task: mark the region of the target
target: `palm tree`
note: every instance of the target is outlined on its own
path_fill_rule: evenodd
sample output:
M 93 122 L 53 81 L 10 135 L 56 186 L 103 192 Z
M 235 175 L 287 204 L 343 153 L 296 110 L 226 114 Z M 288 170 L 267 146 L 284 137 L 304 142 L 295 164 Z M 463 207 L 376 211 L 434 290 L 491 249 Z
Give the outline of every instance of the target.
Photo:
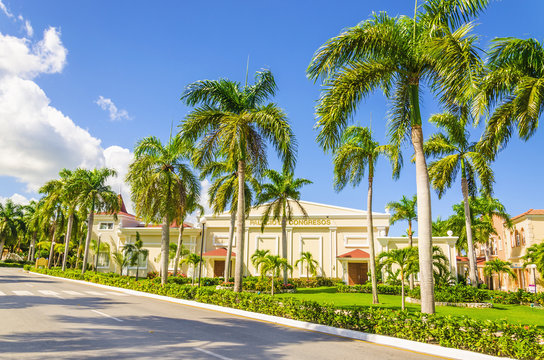
M 408 222 L 408 229 L 407 233 L 409 242 L 409 247 L 413 247 L 413 239 L 412 222 L 417 220 L 417 195 L 415 195 L 410 199 L 403 195 L 400 201 L 396 202 L 391 202 L 387 203 L 386 208 L 394 212 L 390 219 L 390 225 L 392 225 L 399 221 L 404 220 Z M 410 274 L 410 290 L 414 289 L 414 274 Z
M 432 115 L 430 121 L 443 131 L 432 135 L 425 143 L 423 147 L 426 156 L 432 156 L 438 159 L 429 164 L 429 175 L 432 185 L 437 191 L 438 197 L 442 198 L 445 190 L 451 187 L 460 169 L 464 212 L 469 265 L 469 277 L 473 286 L 478 287 L 478 276 L 476 258 L 472 232 L 469 196 L 474 197 L 477 191 L 476 181 L 479 180 L 485 194 L 491 194 L 494 181 L 494 175 L 490 165 L 490 158 L 485 156 L 480 149 L 479 143 L 469 141 L 470 134 L 466 128 L 467 124 L 466 120 L 450 113 Z
M 511 267 L 512 263 L 507 261 L 504 261 L 500 259 L 495 259 L 493 260 L 487 261 L 484 267 L 484 274 L 492 278 L 493 274 L 498 274 L 498 279 L 499 291 L 501 288 L 501 277 L 502 273 L 506 273 L 511 277 L 515 279 L 516 275 Z
M 345 30 L 339 35 L 327 41 L 315 54 L 307 71 L 309 77 L 314 80 L 323 79 L 324 89 L 317 106 L 318 121 L 316 127 L 320 130 L 317 139 L 324 150 L 334 150 L 340 141 L 342 132 L 356 111 L 359 102 L 380 87 L 390 102 L 390 137 L 393 144 L 399 146 L 407 139 L 411 140 L 415 154 L 420 254 L 422 266 L 421 277 L 422 313 L 434 313 L 434 292 L 431 261 L 432 244 L 430 190 L 427 168 L 423 148 L 422 120 L 420 110 L 420 85 L 427 84 L 445 107 L 452 110 L 462 105 L 475 92 L 481 60 L 474 45 L 476 37 L 471 34 L 474 25 L 468 22 L 488 5 L 489 0 L 468 0 L 458 1 L 428 0 L 420 7 L 416 7 L 413 18 L 402 16 L 391 17 L 385 13 L 373 14 L 371 18 Z
M 301 255 L 300 259 L 299 259 L 295 262 L 295 266 L 298 266 L 300 263 L 303 267 L 304 263 L 306 263 L 306 268 L 307 282 L 309 282 L 309 276 L 310 272 L 313 276 L 316 276 L 317 272 L 318 261 L 314 259 L 311 252 L 302 252 Z
M 414 265 L 417 261 L 417 249 L 408 247 L 407 248 L 397 249 L 393 249 L 386 252 L 383 252 L 378 255 L 378 260 L 380 264 L 380 268 L 386 267 L 390 272 L 393 267 L 397 267 L 400 273 L 401 281 L 402 310 L 405 310 L 405 277 L 415 270 Z
M 439 246 L 433 245 L 432 252 L 433 275 L 436 284 L 438 279 L 442 279 L 446 277 L 451 278 L 451 273 L 449 269 L 449 262 L 447 257 Z M 413 274 L 419 272 L 418 248 L 415 246 L 414 251 L 416 255 L 410 272 Z
M 238 185 L 237 166 L 237 162 L 228 162 L 223 156 L 202 166 L 200 179 L 202 180 L 209 176 L 212 182 L 208 192 L 208 197 L 214 214 L 219 214 L 225 212 L 230 204 L 230 212 L 231 218 L 229 232 L 229 238 L 224 276 L 226 282 L 230 278 L 231 270 L 231 259 L 235 226 L 236 214 Z M 246 171 L 245 176 L 246 182 L 244 186 L 245 213 L 249 212 L 253 199 L 253 192 L 258 193 L 260 186 L 257 180 L 253 175 L 250 167 L 246 166 Z
M 519 39 L 508 37 L 493 40 L 489 54 L 487 67 L 488 71 L 481 84 L 481 93 L 477 96 L 480 114 L 486 112 L 491 114 L 487 121 L 485 132 L 483 136 L 484 149 L 492 156 L 506 146 L 517 127 L 518 136 L 523 140 L 528 140 L 535 132 L 538 127 L 538 121 L 544 107 L 544 68 L 542 64 L 544 60 L 544 45 L 535 39 Z
M 32 199 L 28 205 L 23 206 L 23 218 L 26 225 L 26 229 L 30 232 L 31 238 L 27 259 L 27 261 L 35 260 L 34 259 L 35 248 L 36 244 L 39 230 L 40 230 L 40 221 L 41 223 L 40 214 L 40 206 L 43 206 L 43 201 L 37 202 Z
M 178 239 L 174 256 L 174 265 L 173 276 L 176 276 L 177 274 L 179 262 L 182 255 L 183 243 L 182 239 L 184 227 L 184 222 L 187 215 L 196 212 L 194 211 L 199 211 L 201 217 L 205 209 L 198 203 L 200 194 L 195 194 L 191 192 L 186 196 L 185 203 L 180 209 L 177 220 L 178 224 Z
M 77 169 L 73 175 L 73 186 L 79 190 L 75 201 L 78 205 L 87 215 L 87 232 L 83 257 L 82 274 L 85 273 L 87 265 L 95 212 L 105 211 L 113 213 L 116 220 L 116 215 L 120 208 L 120 200 L 117 194 L 106 183 L 109 178 L 117 175 L 116 170 L 105 168 L 91 170 L 83 169 Z
M 94 261 L 95 262 L 94 271 L 97 272 L 98 270 L 99 257 L 100 253 L 107 253 L 109 257 L 110 248 L 109 244 L 105 242 L 101 242 L 100 239 L 97 241 L 93 239 L 92 238 L 90 246 L 90 249 L 94 255 L 95 256 Z
M 544 243 L 534 244 L 527 248 L 526 253 L 522 258 L 524 261 L 524 266 L 531 264 L 535 264 L 536 268 L 540 274 L 544 274 Z
M 215 154 L 225 154 L 228 162 L 237 163 L 238 188 L 236 229 L 237 249 L 234 292 L 242 291 L 242 286 L 245 219 L 245 182 L 246 166 L 250 165 L 258 175 L 267 167 L 266 141 L 270 142 L 283 161 L 288 167 L 293 168 L 295 162 L 296 142 L 283 110 L 273 103 L 264 104 L 269 97 L 274 95 L 277 87 L 272 73 L 267 70 L 257 72 L 254 85 L 241 86 L 239 83 L 224 79 L 218 80 L 202 80 L 188 85 L 181 99 L 189 106 L 201 105 L 191 112 L 182 123 L 180 134 L 191 143 L 197 142 L 196 163 L 201 166 L 212 160 Z
M 9 242 L 17 240 L 19 230 L 21 229 L 24 223 L 23 218 L 23 214 L 21 206 L 8 199 L 4 204 L 0 203 L 0 261 L 3 254 L 4 247 L 7 241 Z
M 280 271 L 283 269 L 284 272 L 292 268 L 288 263 L 287 259 L 281 257 L 277 255 L 267 255 L 264 260 L 262 264 L 262 270 L 265 274 L 271 271 L 271 296 L 275 295 L 274 294 L 274 277 L 279 275 Z
M 185 258 L 181 260 L 181 263 L 186 263 L 192 266 L 192 285 L 194 285 L 196 272 L 196 267 L 202 260 L 202 258 L 198 255 L 194 253 L 191 253 Z
M 140 236 L 139 232 L 136 232 L 136 238 L 134 244 L 125 244 L 125 255 L 128 259 L 129 266 L 136 266 L 136 281 L 138 281 L 139 275 L 139 265 L 141 259 L 146 259 L 149 253 L 148 249 L 143 248 L 143 243 Z
M 448 236 L 448 232 L 450 229 L 448 220 L 442 220 L 440 216 L 438 216 L 434 222 L 433 220 L 432 227 L 432 235 L 435 236 Z
M 261 269 L 260 273 L 262 278 L 263 276 L 264 278 L 265 272 L 263 270 L 262 264 L 263 264 L 267 256 L 271 254 L 269 250 L 261 250 L 257 249 L 253 254 L 250 259 L 253 265 L 259 273 L 259 266 Z M 225 281 L 229 281 L 226 278 Z
M 123 268 L 127 265 L 128 259 L 126 258 L 124 253 L 116 250 L 117 251 L 112 252 L 112 258 L 117 268 L 118 267 L 120 270 L 120 274 L 122 277 Z
M 262 217 L 261 228 L 261 233 L 269 220 L 276 220 L 281 221 L 282 235 L 281 257 L 287 259 L 287 252 L 288 248 L 287 239 L 287 221 L 292 220 L 293 216 L 293 205 L 296 205 L 306 218 L 308 213 L 300 203 L 300 188 L 305 185 L 313 183 L 312 181 L 302 178 L 294 178 L 294 174 L 291 170 L 284 168 L 281 174 L 274 170 L 266 170 L 264 174 L 271 182 L 262 184 L 257 202 L 263 205 L 264 209 Z M 284 267 L 283 276 L 283 282 L 286 286 L 288 280 L 287 267 Z
M 380 145 L 372 139 L 371 129 L 357 126 L 350 126 L 345 130 L 337 147 L 334 151 L 334 185 L 336 191 L 341 191 L 349 182 L 354 186 L 358 186 L 363 179 L 366 167 L 368 170 L 367 214 L 367 227 L 370 256 L 370 263 L 373 303 L 378 304 L 377 284 L 374 242 L 374 233 L 372 209 L 373 183 L 375 166 L 377 161 L 380 156 L 386 157 L 392 162 L 394 177 L 398 176 L 401 164 L 400 154 L 393 146 L 387 145 Z
M 191 147 L 179 137 L 171 138 L 165 146 L 157 137 L 147 137 L 137 143 L 134 151 L 135 159 L 130 165 L 126 179 L 132 188 L 132 199 L 135 205 L 136 214 L 147 222 L 162 223 L 161 250 L 161 284 L 166 285 L 168 275 L 170 226 L 173 219 L 179 218 L 187 203 L 188 194 L 200 194 L 200 184 L 188 165 L 183 162 L 191 156 Z

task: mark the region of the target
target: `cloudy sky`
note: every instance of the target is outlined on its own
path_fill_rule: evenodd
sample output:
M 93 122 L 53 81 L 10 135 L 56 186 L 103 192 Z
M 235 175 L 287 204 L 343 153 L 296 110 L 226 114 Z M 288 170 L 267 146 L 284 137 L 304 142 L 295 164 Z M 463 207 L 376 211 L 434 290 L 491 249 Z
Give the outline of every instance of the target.
M 365 209 L 365 188 L 348 189 L 338 194 L 332 190 L 332 169 L 330 155 L 323 153 L 315 143 L 314 117 L 313 110 L 320 88 L 305 78 L 305 70 L 315 50 L 329 38 L 367 18 L 372 11 L 386 11 L 392 15 L 413 13 L 413 1 L 274 1 L 143 2 L 82 1 L 74 2 L 62 1 L 0 0 L 0 199 L 12 198 L 20 203 L 39 196 L 35 191 L 46 181 L 55 177 L 62 168 L 107 166 L 119 170 L 119 177 L 110 184 L 128 200 L 130 191 L 123 181 L 135 142 L 145 136 L 154 135 L 166 140 L 189 110 L 178 100 L 186 84 L 198 80 L 225 77 L 239 81 L 244 80 L 247 57 L 251 74 L 263 67 L 271 68 L 280 88 L 275 100 L 288 114 L 299 142 L 299 157 L 296 174 L 315 182 L 302 191 L 305 200 Z M 544 140 L 544 128 L 526 144 L 515 139 L 499 157 L 494 166 L 497 181 L 494 192 L 515 215 L 530 208 L 544 208 L 544 194 L 540 185 L 544 174 L 540 153 Z M 506 36 L 544 38 L 540 20 L 544 5 L 541 0 L 503 0 L 493 2 L 488 11 L 476 21 L 481 48 L 485 49 L 492 38 Z M 406 162 L 400 181 L 391 181 L 388 163 L 380 163 L 376 181 L 375 209 L 382 212 L 386 202 L 415 193 L 414 168 Z M 356 118 L 359 123 L 367 124 L 372 115 L 372 127 L 379 141 L 385 141 L 386 102 L 380 93 L 362 103 Z M 450 215 L 452 204 L 461 200 L 460 186 L 455 185 L 442 200 L 433 197 L 433 217 Z M 423 117 L 439 111 L 432 97 L 426 95 L 423 101 Z M 270 167 L 278 167 L 279 162 L 270 151 Z M 403 234 L 405 225 L 395 226 L 393 233 Z M 434 129 L 426 125 L 424 132 L 429 135 Z M 474 139 L 480 135 L 482 129 L 474 129 Z M 405 157 L 409 158 L 412 152 L 407 147 Z

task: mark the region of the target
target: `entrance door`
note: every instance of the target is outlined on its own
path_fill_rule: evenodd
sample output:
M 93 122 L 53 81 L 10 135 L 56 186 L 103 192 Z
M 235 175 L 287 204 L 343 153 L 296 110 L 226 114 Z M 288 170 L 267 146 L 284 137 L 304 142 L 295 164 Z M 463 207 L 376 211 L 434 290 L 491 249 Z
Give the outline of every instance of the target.
M 215 260 L 214 263 L 214 277 L 222 277 L 224 276 L 225 266 L 225 260 Z
M 366 283 L 368 279 L 368 263 L 348 263 L 348 281 L 349 285 L 362 284 Z

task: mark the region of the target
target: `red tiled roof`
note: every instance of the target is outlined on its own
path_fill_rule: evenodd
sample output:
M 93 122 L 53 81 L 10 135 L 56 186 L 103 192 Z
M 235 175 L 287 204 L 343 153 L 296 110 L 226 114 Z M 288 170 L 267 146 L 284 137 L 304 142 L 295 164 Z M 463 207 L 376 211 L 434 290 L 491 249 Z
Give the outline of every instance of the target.
M 206 252 L 201 256 L 205 257 L 226 257 L 227 255 L 227 249 L 225 248 L 217 248 L 217 249 Z M 236 256 L 234 252 L 233 253 L 232 251 L 231 256 L 234 257 Z
M 459 262 L 468 262 L 468 257 L 460 256 L 456 256 L 456 260 Z M 477 257 L 477 265 L 485 264 L 485 256 L 483 257 Z
M 348 252 L 337 257 L 340 258 L 344 258 L 363 259 L 368 258 L 371 256 L 367 253 L 359 249 L 355 249 L 355 250 Z
M 544 209 L 529 209 L 529 210 L 523 213 L 511 218 L 511 220 L 514 220 L 522 217 L 528 215 L 544 215 Z

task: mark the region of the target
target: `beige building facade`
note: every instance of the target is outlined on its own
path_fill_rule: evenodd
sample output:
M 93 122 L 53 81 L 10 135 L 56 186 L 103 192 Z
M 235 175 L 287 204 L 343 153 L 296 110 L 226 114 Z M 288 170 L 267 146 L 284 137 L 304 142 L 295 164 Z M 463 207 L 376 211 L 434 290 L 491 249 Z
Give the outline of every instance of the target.
M 367 280 L 369 257 L 367 218 L 367 211 L 305 201 L 299 201 L 308 215 L 304 215 L 295 205 L 292 219 L 287 222 L 287 260 L 293 267 L 292 277 L 303 277 L 307 276 L 305 266 L 294 266 L 302 252 L 309 252 L 318 263 L 317 272 L 318 276 L 341 278 L 347 283 L 363 283 Z M 231 220 L 229 212 L 224 214 L 204 216 L 196 226 L 185 224 L 183 235 L 183 245 L 191 251 L 203 254 L 202 277 L 222 276 L 225 266 Z M 132 215 L 122 212 L 115 221 L 111 215 L 97 215 L 93 229 L 93 237 L 109 242 L 111 249 L 122 249 L 125 243 L 133 243 L 137 231 L 140 235 L 144 246 L 150 250 L 149 256 L 140 273 L 142 275 L 159 269 L 158 257 L 160 253 L 161 231 L 160 226 L 145 226 Z M 282 231 L 280 221 L 270 221 L 261 231 L 261 220 L 264 207 L 253 207 L 247 217 L 245 225 L 244 270 L 245 275 L 257 275 L 257 271 L 251 263 L 251 255 L 257 250 L 268 250 L 273 255 L 281 255 Z M 376 253 L 408 246 L 408 239 L 404 237 L 388 237 L 390 214 L 374 212 L 373 217 L 374 233 Z M 449 260 L 451 274 L 457 274 L 455 242 L 458 238 L 453 237 L 435 237 L 432 242 L 440 247 Z M 178 227 L 172 227 L 170 233 L 170 242 L 177 242 L 179 232 Z M 115 267 L 110 261 L 107 265 L 103 263 L 99 270 L 104 271 L 114 271 Z M 233 244 L 233 262 L 240 252 L 237 248 L 235 238 Z M 184 266 L 182 271 L 191 277 L 193 270 Z M 106 257 L 104 253 L 99 260 Z M 413 243 L 417 245 L 417 237 Z

